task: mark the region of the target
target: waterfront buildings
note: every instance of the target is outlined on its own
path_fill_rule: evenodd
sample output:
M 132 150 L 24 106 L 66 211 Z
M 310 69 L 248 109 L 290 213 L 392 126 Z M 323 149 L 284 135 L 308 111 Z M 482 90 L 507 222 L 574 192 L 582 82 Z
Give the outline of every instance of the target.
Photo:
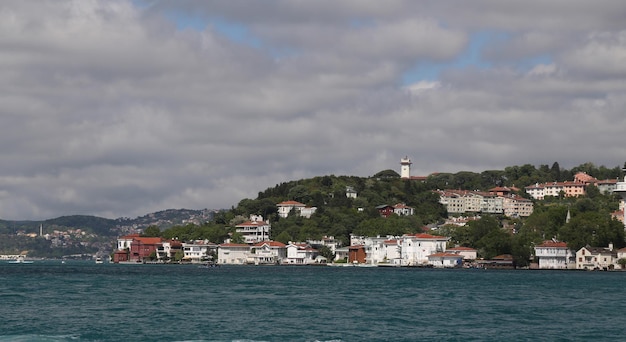
M 535 255 L 538 261 L 538 265 L 539 269 L 572 269 L 576 267 L 576 262 L 575 255 L 567 245 L 565 242 L 549 240 L 542 243 L 534 247 Z

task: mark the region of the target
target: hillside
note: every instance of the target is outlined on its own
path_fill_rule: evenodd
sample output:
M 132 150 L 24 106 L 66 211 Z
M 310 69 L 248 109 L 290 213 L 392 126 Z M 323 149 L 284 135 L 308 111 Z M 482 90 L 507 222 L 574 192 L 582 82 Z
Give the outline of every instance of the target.
M 448 214 L 433 190 L 442 189 L 486 190 L 499 185 L 522 189 L 519 194 L 526 197 L 523 187 L 536 183 L 571 180 L 574 174 L 581 171 L 600 179 L 614 179 L 623 176 L 619 166 L 611 169 L 587 163 L 569 170 L 562 169 L 555 162 L 552 167 L 527 165 L 507 167 L 503 170 L 490 170 L 479 173 L 464 171 L 456 173 L 436 173 L 414 180 L 401 179 L 396 171 L 384 170 L 370 177 L 342 176 L 330 175 L 284 182 L 259 192 L 255 199 L 244 198 L 231 210 L 207 210 L 169 209 L 134 218 L 109 219 L 82 215 L 65 216 L 42 221 L 0 221 L 0 235 L 4 235 L 4 242 L 0 246 L 0 253 L 14 253 L 22 248 L 43 256 L 73 253 L 109 253 L 117 237 L 153 226 L 149 233 L 182 240 L 205 239 L 219 243 L 234 233 L 234 226 L 248 219 L 251 214 L 261 215 L 272 223 L 271 239 L 283 242 L 317 239 L 329 234 L 348 244 L 350 234 L 374 236 L 421 232 L 425 226 L 436 227 L 443 223 Z M 525 240 L 516 242 L 523 250 L 531 243 L 545 236 L 568 236 L 577 244 L 588 243 L 592 234 L 598 242 L 615 241 L 616 246 L 625 244 L 612 232 L 614 224 L 610 222 L 610 212 L 616 210 L 617 204 L 615 197 L 596 195 L 592 198 L 574 199 L 558 199 L 536 202 L 534 214 L 526 220 L 515 220 L 500 224 L 513 225 L 521 232 L 532 228 Z M 297 201 L 318 209 L 308 220 L 293 214 L 285 218 L 278 217 L 277 204 L 287 200 Z M 382 218 L 375 207 L 403 203 L 415 209 L 414 215 Z M 592 220 L 603 223 L 609 233 L 600 240 L 594 231 L 577 236 L 571 235 L 581 231 L 573 225 Z M 447 234 L 460 243 L 478 243 L 480 234 L 468 240 L 461 231 L 451 231 Z M 572 210 L 572 223 L 568 225 L 563 220 L 568 207 Z M 36 239 L 41 226 L 49 240 Z M 357 197 L 347 196 L 348 191 Z M 593 212 L 601 216 L 592 217 Z

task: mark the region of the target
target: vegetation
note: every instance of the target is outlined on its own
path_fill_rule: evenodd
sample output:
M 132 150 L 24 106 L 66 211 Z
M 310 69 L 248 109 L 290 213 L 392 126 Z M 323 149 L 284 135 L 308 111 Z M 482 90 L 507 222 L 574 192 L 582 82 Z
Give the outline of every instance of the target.
M 575 173 L 581 171 L 600 179 L 615 179 L 623 175 L 619 166 L 611 169 L 586 163 L 570 170 L 562 169 L 556 161 L 552 166 L 544 165 L 537 167 L 531 165 L 511 166 L 501 170 L 490 170 L 479 173 L 464 171 L 456 173 L 439 173 L 428 176 L 425 181 L 403 180 L 394 170 L 384 170 L 370 177 L 338 176 L 330 175 L 281 183 L 258 193 L 256 199 L 242 199 L 236 207 L 215 213 L 205 224 L 175 224 L 167 226 L 149 226 L 144 231 L 144 236 L 156 236 L 183 241 L 204 240 L 219 243 L 230 237 L 234 242 L 243 241 L 240 234 L 235 233 L 234 226 L 248 219 L 251 214 L 261 215 L 272 223 L 272 239 L 283 242 L 317 239 L 331 235 L 348 245 L 350 234 L 373 236 L 397 235 L 422 232 L 426 226 L 440 228 L 433 234 L 451 236 L 451 244 L 475 247 L 480 257 L 489 258 L 502 254 L 512 254 L 518 265 L 528 264 L 534 245 L 551 238 L 568 242 L 571 248 L 576 249 L 586 245 L 605 246 L 612 242 L 616 248 L 624 246 L 624 231 L 622 223 L 611 219 L 610 213 L 617 210 L 618 198 L 612 195 L 603 195 L 594 187 L 588 187 L 586 196 L 579 198 L 557 197 L 535 202 L 535 211 L 529 218 L 519 219 L 485 215 L 463 227 L 453 226 L 441 226 L 447 216 L 446 210 L 439 202 L 439 196 L 432 190 L 443 189 L 486 190 L 498 186 L 522 188 L 535 183 L 572 180 Z M 86 216 L 72 216 L 47 221 L 59 227 L 76 224 L 100 235 L 111 235 L 115 224 L 134 221 L 129 219 L 108 220 Z M 293 215 L 283 218 L 279 217 L 276 204 L 286 200 L 294 200 L 319 209 L 309 219 Z M 415 208 L 415 215 L 382 218 L 376 209 L 377 205 L 402 203 Z M 13 235 L 20 230 L 37 232 L 40 222 L 0 221 L 0 234 Z M 48 246 L 29 247 L 7 239 L 5 243 L 0 245 L 0 252 L 16 251 L 22 248 L 47 251 Z M 145 216 L 169 217 L 169 222 L 175 222 L 174 211 L 169 210 Z M 347 186 L 359 193 L 357 198 L 346 197 Z M 519 194 L 527 197 L 523 190 Z

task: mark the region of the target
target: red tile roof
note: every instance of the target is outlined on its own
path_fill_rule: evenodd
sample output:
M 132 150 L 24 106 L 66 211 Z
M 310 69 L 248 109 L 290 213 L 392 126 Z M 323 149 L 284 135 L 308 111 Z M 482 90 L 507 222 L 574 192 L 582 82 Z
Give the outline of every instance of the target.
M 306 205 L 304 204 L 296 201 L 290 200 L 288 201 L 284 201 L 280 203 L 277 204 L 277 206 L 300 206 L 304 207 Z
M 263 221 L 247 221 L 235 226 L 236 227 L 254 227 L 263 226 L 267 225 L 267 223 Z
M 259 247 L 265 245 L 267 245 L 271 247 L 285 247 L 287 246 L 283 243 L 276 241 L 263 241 L 255 244 L 254 245 L 255 247 Z
M 460 246 L 462 247 L 457 247 L 449 248 L 446 250 L 455 251 L 476 251 L 476 249 L 468 247 L 464 247 Z
M 222 243 L 224 244 L 220 244 L 219 247 L 249 247 L 249 245 L 247 244 L 228 243 Z
M 565 242 L 557 242 L 550 240 L 546 240 L 548 241 L 545 241 L 539 245 L 535 246 L 538 247 L 542 247 L 561 248 L 567 248 L 567 243 Z

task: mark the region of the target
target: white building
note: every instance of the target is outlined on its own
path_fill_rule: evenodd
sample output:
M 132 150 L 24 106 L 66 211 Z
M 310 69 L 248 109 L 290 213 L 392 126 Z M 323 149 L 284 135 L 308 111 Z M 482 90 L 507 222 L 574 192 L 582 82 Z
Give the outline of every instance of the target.
M 581 247 L 576 253 L 576 269 L 593 270 L 607 270 L 614 269 L 617 261 L 617 252 L 613 250 L 613 245 L 610 243 L 608 248 L 598 247 Z
M 289 214 L 293 209 L 299 215 L 303 217 L 309 218 L 316 211 L 317 207 L 308 207 L 304 204 L 299 202 L 290 200 L 291 201 L 284 201 L 277 204 L 278 214 L 281 218 L 287 218 Z
M 318 256 L 318 252 L 319 251 L 307 244 L 295 243 L 291 243 L 286 246 L 287 254 L 286 258 L 283 263 L 292 264 L 312 264 L 316 262 L 316 257 Z
M 248 257 L 247 263 L 254 263 L 255 265 L 264 264 L 277 264 L 282 262 L 287 256 L 286 245 L 280 242 L 274 241 L 262 241 L 264 242 L 259 242 L 250 248 L 250 253 Z
M 565 242 L 559 242 L 548 240 L 534 247 L 535 256 L 538 260 L 539 269 L 572 269 L 576 267 L 575 255 Z
M 223 243 L 219 245 L 218 250 L 218 258 L 217 262 L 220 264 L 224 264 L 241 265 L 246 264 L 248 257 L 250 253 L 250 246 L 246 244 Z
M 433 254 L 440 253 L 445 251 L 447 242 L 449 239 L 448 237 L 436 236 L 423 233 L 412 235 L 405 235 L 401 237 L 402 265 L 409 266 L 427 265 L 429 261 L 428 256 Z
M 477 250 L 473 248 L 459 246 L 461 247 L 457 247 L 449 248 L 444 252 L 448 253 L 461 255 L 463 258 L 463 260 L 471 261 L 476 259 L 477 257 Z
M 250 220 L 235 226 L 236 232 L 241 234 L 244 238 L 245 242 L 251 244 L 263 241 L 269 240 L 271 230 L 271 226 L 269 222 L 263 221 L 262 217 L 257 215 L 253 215 Z
M 182 243 L 182 248 L 184 255 L 183 259 L 189 261 L 193 263 L 198 263 L 203 262 L 209 259 L 209 254 L 213 249 L 213 251 L 217 250 L 217 245 L 201 240 L 190 243 Z
M 414 208 L 407 206 L 403 203 L 399 203 L 393 206 L 393 211 L 396 215 L 401 216 L 407 216 L 414 215 Z
M 315 248 L 320 248 L 320 246 L 325 246 L 329 248 L 330 249 L 332 253 L 336 253 L 337 248 L 341 246 L 341 241 L 335 239 L 334 236 L 325 236 L 320 240 L 307 240 L 306 242 L 310 245 Z
M 440 252 L 427 256 L 428 260 L 428 264 L 429 264 L 436 268 L 448 268 L 461 267 L 463 262 L 463 256 L 459 254 L 453 253 Z

